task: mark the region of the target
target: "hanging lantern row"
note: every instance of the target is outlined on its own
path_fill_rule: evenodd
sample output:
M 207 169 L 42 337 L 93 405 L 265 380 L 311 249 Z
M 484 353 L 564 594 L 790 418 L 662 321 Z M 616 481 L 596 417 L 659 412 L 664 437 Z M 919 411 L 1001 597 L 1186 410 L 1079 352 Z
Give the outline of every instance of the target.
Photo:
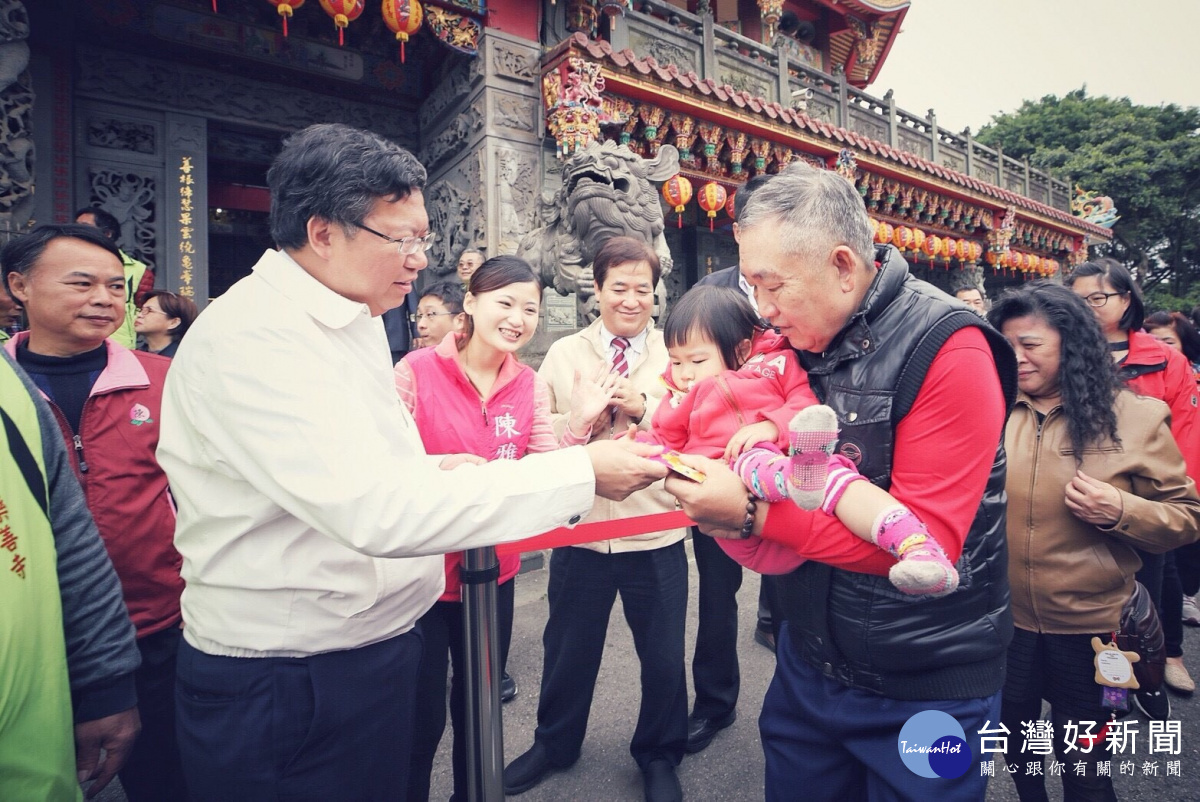
M 896 226 L 871 218 L 874 241 L 878 244 L 891 244 L 902 252 L 911 254 L 918 258 L 922 256 L 927 257 L 931 263 L 938 257 L 948 262 L 954 258 L 964 265 L 977 262 L 983 252 L 983 247 L 979 243 L 966 239 L 958 239 L 927 234 L 919 228 L 904 226 Z
M 415 0 L 382 0 L 382 16 L 386 25 L 395 35 L 400 44 L 401 63 L 405 62 L 405 44 L 420 28 L 424 14 L 421 4 Z M 344 46 L 344 33 L 349 24 L 359 18 L 365 9 L 365 0 L 318 0 L 321 7 L 332 18 L 338 33 L 339 46 Z M 275 8 L 282 19 L 283 35 L 288 37 L 288 22 L 296 10 L 303 6 L 306 0 L 266 0 Z M 213 4 L 216 13 L 216 0 Z
M 988 265 L 992 267 L 994 272 L 1011 270 L 1022 273 L 1026 277 L 1033 275 L 1045 278 L 1053 277 L 1059 270 L 1060 266 L 1056 260 L 1040 257 L 1033 254 L 1017 252 L 1013 250 L 997 251 L 989 250 L 985 257 Z
M 698 204 L 708 215 L 710 231 L 714 230 L 715 217 L 723 208 L 732 219 L 734 215 L 734 199 L 736 192 L 727 191 L 721 183 L 709 181 L 701 186 L 696 196 Z M 677 226 L 682 228 L 682 215 L 693 194 L 693 186 L 690 180 L 681 174 L 677 174 L 662 184 L 662 194 L 667 203 L 671 206 L 677 215 Z

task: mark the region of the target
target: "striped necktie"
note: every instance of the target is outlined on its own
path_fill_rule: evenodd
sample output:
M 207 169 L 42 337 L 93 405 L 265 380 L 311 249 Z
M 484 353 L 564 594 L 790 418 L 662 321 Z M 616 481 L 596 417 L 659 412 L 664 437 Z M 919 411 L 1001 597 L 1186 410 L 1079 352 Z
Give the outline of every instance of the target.
M 625 377 L 629 377 L 629 366 L 625 355 L 626 349 L 630 346 L 630 342 L 627 338 L 621 337 L 615 337 L 612 342 L 614 350 L 612 361 L 612 370 L 620 376 Z

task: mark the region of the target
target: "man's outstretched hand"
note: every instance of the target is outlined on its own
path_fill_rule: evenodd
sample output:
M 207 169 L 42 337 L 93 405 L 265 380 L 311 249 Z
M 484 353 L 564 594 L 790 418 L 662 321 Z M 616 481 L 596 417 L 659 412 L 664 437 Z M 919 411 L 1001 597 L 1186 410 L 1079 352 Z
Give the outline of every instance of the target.
M 662 446 L 639 443 L 626 436 L 616 440 L 597 440 L 585 446 L 592 463 L 595 479 L 595 494 L 611 500 L 618 501 L 666 476 L 667 470 L 665 465 L 647 459 L 662 453 Z

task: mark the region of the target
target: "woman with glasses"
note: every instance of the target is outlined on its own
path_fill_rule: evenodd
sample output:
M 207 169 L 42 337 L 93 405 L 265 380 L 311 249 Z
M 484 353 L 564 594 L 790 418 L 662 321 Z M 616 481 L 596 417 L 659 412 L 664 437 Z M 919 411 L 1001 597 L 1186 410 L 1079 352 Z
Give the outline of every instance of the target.
M 144 345 L 138 349 L 170 358 L 174 356 L 180 341 L 198 315 L 197 306 L 189 299 L 164 290 L 154 290 L 147 294 L 133 324 L 135 331 L 144 338 Z
M 1044 776 L 1027 771 L 1029 762 L 1041 765 L 1042 755 L 1024 752 L 1026 723 L 1041 719 L 1042 700 L 1050 702 L 1054 754 L 1066 768 L 1061 777 L 1065 800 L 1116 800 L 1111 774 L 1102 774 L 1097 763 L 1113 758 L 1102 737 L 1089 749 L 1083 738 L 1101 734 L 1109 717 L 1096 676 L 1093 635 L 1107 644 L 1135 587 L 1133 576 L 1144 548 L 1158 553 L 1195 540 L 1200 518 L 1200 502 L 1167 424 L 1169 410 L 1162 402 L 1128 392 L 1114 374 L 1105 340 L 1087 308 L 1069 289 L 1041 280 L 1001 296 L 987 318 L 1008 340 L 1016 353 L 1019 394 L 1003 434 L 1007 460 L 1009 574 L 1014 635 L 1008 651 L 1000 720 L 1009 731 L 1006 759 L 1021 800 L 1047 800 Z
M 1140 289 L 1127 268 L 1115 260 L 1105 258 L 1079 265 L 1063 282 L 1085 300 L 1099 322 L 1120 379 L 1134 392 L 1167 402 L 1171 412 L 1171 431 L 1186 462 L 1188 475 L 1195 481 L 1200 475 L 1200 421 L 1196 407 L 1200 401 L 1190 365 L 1183 355 L 1143 331 L 1144 305 Z M 1165 556 L 1139 552 L 1143 565 L 1137 576 L 1155 601 L 1167 629 L 1178 625 L 1182 615 L 1182 592 L 1176 582 L 1168 598 L 1163 593 Z M 1149 718 L 1163 720 L 1170 716 L 1170 701 L 1164 692 L 1135 694 L 1139 706 Z

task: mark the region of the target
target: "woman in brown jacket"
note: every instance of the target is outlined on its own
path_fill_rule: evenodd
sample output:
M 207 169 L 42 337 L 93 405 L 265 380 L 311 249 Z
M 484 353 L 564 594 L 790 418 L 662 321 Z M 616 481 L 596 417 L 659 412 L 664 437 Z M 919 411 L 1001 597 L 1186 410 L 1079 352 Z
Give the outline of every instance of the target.
M 1099 734 L 1110 714 L 1101 705 L 1101 687 L 1094 682 L 1092 636 L 1108 642 L 1117 628 L 1122 607 L 1132 592 L 1140 562 L 1134 547 L 1158 554 L 1195 540 L 1200 522 L 1200 501 L 1170 429 L 1167 405 L 1120 388 L 1103 334 L 1085 303 L 1069 289 L 1046 282 L 1034 282 L 1002 297 L 988 316 L 1016 350 L 1020 394 L 1006 428 L 1009 568 L 1015 629 L 1002 705 L 1002 721 L 1009 730 L 1007 758 L 1021 799 L 1046 799 L 1043 775 L 1028 774 L 1025 763 L 1042 757 L 1022 750 L 1028 723 L 1039 718 L 1043 698 L 1051 703 L 1054 744 L 1067 799 L 1115 800 L 1111 777 L 1097 775 L 1095 762 L 1114 758 L 1101 740 L 1085 754 L 1087 722 L 1096 722 L 1089 734 Z M 1076 776 L 1074 763 L 1086 762 L 1086 776 Z

